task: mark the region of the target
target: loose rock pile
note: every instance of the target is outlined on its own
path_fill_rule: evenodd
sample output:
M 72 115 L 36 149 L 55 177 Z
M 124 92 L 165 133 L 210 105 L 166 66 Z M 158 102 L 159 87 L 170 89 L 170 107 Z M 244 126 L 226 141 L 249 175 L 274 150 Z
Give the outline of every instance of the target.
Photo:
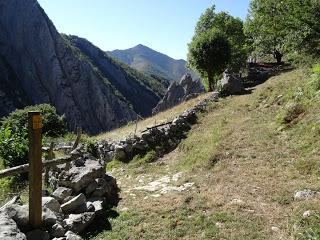
M 106 174 L 106 168 L 105 163 L 92 157 L 91 155 L 82 153 L 79 158 L 69 164 L 63 164 L 50 171 L 50 184 L 54 190 L 52 194 L 49 194 L 44 191 L 44 196 L 42 197 L 43 213 L 43 224 L 42 229 L 32 230 L 28 222 L 28 205 L 22 205 L 20 201 L 16 198 L 4 206 L 0 210 L 0 239 L 22 239 L 50 239 L 61 240 L 82 239 L 77 234 L 81 233 L 102 213 L 106 204 L 116 204 L 118 200 L 118 187 L 114 178 Z
M 218 101 L 218 93 L 215 92 L 208 98 L 200 102 L 194 107 L 187 110 L 174 119 L 173 121 L 168 123 L 163 126 L 148 129 L 141 134 L 141 136 L 135 136 L 126 138 L 126 139 L 115 142 L 100 141 L 98 144 L 99 153 L 101 160 L 108 162 L 115 159 L 125 162 L 129 162 L 131 160 L 137 155 L 143 155 L 151 150 L 160 149 L 164 152 L 167 152 L 175 148 L 185 136 L 185 133 L 191 129 L 191 126 L 197 122 L 197 113 L 204 112 L 208 102 Z

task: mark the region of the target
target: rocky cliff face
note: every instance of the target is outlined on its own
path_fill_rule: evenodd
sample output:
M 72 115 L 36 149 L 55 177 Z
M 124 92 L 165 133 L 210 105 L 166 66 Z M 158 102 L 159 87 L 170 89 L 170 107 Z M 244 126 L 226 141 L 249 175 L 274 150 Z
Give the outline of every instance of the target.
M 155 104 L 159 96 L 146 86 L 124 76 L 123 70 L 111 64 L 106 71 L 100 71 L 92 63 L 99 63 L 103 67 L 99 59 L 92 59 L 92 54 L 84 54 L 59 34 L 52 23 L 36 0 L 0 0 L 0 93 L 1 97 L 0 104 L 0 115 L 4 115 L 15 109 L 29 104 L 50 103 L 55 106 L 60 114 L 65 114 L 70 130 L 80 125 L 89 133 L 94 134 L 117 127 L 137 118 L 137 113 L 147 113 L 146 108 L 137 108 L 139 103 L 124 95 L 136 91 L 136 94 L 144 96 L 144 101 L 150 101 L 148 108 Z M 111 85 L 119 72 L 122 72 L 122 76 L 118 81 L 118 85 Z M 111 81 L 106 73 L 110 71 Z M 139 85 L 138 91 L 134 88 Z M 137 106 L 133 109 L 130 105 Z M 130 87 L 125 86 L 130 83 Z
M 200 81 L 199 79 L 193 80 L 190 74 L 185 74 L 181 79 L 179 83 L 173 81 L 169 87 L 164 97 L 163 98 L 157 105 L 153 110 L 153 114 L 160 112 L 173 107 L 181 103 L 182 102 L 190 99 L 205 91 L 204 87 Z
M 112 59 L 104 52 L 85 39 L 74 36 L 65 36 L 73 45 L 80 49 L 82 53 L 86 55 L 92 64 L 98 68 L 104 78 L 108 79 L 113 86 L 128 100 L 133 107 L 134 111 L 141 115 L 150 115 L 152 110 L 157 104 L 165 92 L 165 86 L 155 79 L 151 77 L 138 72 L 123 64 L 120 64 Z

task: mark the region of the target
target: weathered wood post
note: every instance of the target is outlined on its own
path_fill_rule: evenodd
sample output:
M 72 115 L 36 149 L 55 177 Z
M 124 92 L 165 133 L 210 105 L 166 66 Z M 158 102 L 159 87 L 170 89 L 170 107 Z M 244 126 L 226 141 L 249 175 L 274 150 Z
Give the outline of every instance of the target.
M 41 157 L 42 153 L 42 143 L 41 138 L 42 124 L 40 112 L 29 112 L 28 115 L 29 140 L 29 167 L 30 165 L 29 172 L 29 222 L 33 228 L 39 228 L 42 223 L 42 202 L 41 204 L 42 198 L 42 161 Z

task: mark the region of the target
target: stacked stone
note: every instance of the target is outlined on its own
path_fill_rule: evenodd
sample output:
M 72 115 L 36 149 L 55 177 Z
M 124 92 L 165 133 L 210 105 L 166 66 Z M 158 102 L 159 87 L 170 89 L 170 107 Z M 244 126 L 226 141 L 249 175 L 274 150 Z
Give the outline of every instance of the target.
M 197 122 L 197 114 L 206 111 L 206 107 L 209 103 L 218 101 L 219 93 L 215 92 L 212 95 L 200 102 L 194 107 L 187 110 L 181 114 L 170 123 L 164 126 L 157 128 L 152 128 L 142 133 L 141 136 L 137 136 L 131 137 L 115 142 L 100 141 L 98 144 L 99 154 L 102 161 L 107 162 L 116 159 L 124 162 L 128 162 L 131 160 L 137 155 L 142 155 L 153 149 L 160 148 L 165 152 L 173 149 L 187 136 L 185 135 L 191 128 L 191 126 Z
M 116 181 L 113 177 L 106 174 L 105 163 L 94 158 L 92 156 L 84 154 L 75 161 L 69 164 L 63 164 L 58 166 L 50 172 L 50 183 L 54 190 L 52 194 L 48 194 L 45 190 L 42 197 L 43 213 L 43 224 L 42 229 L 32 230 L 28 223 L 28 205 L 23 205 L 15 199 L 4 206 L 0 209 L 0 239 L 22 239 L 50 239 L 61 240 L 82 239 L 77 234 L 81 233 L 93 222 L 95 218 L 103 213 L 104 207 L 108 204 L 116 204 L 118 197 L 118 189 Z

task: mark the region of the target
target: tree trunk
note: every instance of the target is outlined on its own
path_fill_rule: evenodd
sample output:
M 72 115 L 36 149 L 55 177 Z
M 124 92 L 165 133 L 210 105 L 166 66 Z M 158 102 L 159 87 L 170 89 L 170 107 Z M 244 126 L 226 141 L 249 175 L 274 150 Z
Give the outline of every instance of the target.
M 208 74 L 208 78 L 209 90 L 210 92 L 214 91 L 214 80 L 212 74 Z
M 277 50 L 275 50 L 273 56 L 274 54 L 274 58 L 277 60 L 277 64 L 281 64 L 282 62 L 282 60 L 283 54 L 282 54 Z

